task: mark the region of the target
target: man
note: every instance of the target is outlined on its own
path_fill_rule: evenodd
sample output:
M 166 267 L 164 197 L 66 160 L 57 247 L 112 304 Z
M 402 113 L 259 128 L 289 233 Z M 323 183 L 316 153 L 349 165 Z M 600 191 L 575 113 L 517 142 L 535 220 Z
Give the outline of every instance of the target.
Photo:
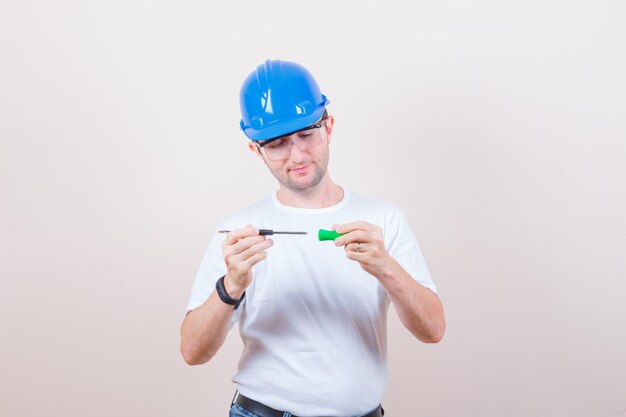
M 197 274 L 181 331 L 181 352 L 186 362 L 193 365 L 208 362 L 222 345 L 230 328 L 238 321 L 244 348 L 234 380 L 239 393 L 230 410 L 230 416 L 319 416 L 382 416 L 381 402 L 387 381 L 386 319 L 389 303 L 393 304 L 404 326 L 420 341 L 436 344 L 442 337 L 446 328 L 443 308 L 417 243 L 401 210 L 391 204 L 356 195 L 334 183 L 327 170 L 334 118 L 325 111 L 329 102 L 308 70 L 296 63 L 267 60 L 248 76 L 241 89 L 241 129 L 250 140 L 249 149 L 262 159 L 279 183 L 278 192 L 226 218 L 217 228 L 229 231 L 226 236 L 215 233 Z M 333 243 L 317 240 L 318 230 L 330 228 L 341 234 Z M 304 235 L 277 235 L 272 239 L 260 234 L 260 229 L 308 233 Z

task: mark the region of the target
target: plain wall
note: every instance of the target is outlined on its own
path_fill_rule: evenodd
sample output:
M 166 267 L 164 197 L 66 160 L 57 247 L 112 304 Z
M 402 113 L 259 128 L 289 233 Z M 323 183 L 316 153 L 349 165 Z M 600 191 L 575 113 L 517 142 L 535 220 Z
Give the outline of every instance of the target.
M 228 2 L 186 1 L 0 1 L 0 265 L 0 415 L 9 417 L 62 416 L 225 416 L 234 390 L 231 381 L 242 346 L 235 326 L 218 356 L 205 366 L 187 367 L 179 352 L 179 331 L 192 281 L 213 230 L 221 217 L 274 191 L 277 185 L 265 167 L 248 149 L 239 125 L 238 93 L 243 78 L 266 58 L 292 60 L 309 67 L 331 101 L 329 111 L 337 118 L 329 170 L 337 183 L 359 193 L 388 200 L 404 208 L 444 302 L 449 327 L 442 343 L 422 345 L 403 328 L 395 314 L 390 314 L 389 347 L 390 381 L 384 403 L 389 416 L 626 416 L 626 219 L 626 52 L 626 4 L 622 1 L 445 1 L 441 2 L 301 1 Z

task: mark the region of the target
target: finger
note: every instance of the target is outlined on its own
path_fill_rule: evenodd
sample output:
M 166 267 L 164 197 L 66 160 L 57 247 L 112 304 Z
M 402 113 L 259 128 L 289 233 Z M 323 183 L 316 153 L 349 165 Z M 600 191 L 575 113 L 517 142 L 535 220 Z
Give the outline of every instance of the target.
M 236 254 L 265 239 L 265 236 L 261 236 L 257 234 L 257 235 L 248 236 L 239 238 L 233 242 L 231 241 L 234 239 L 225 239 L 222 245 L 224 256 L 229 255 Z M 240 234 L 240 231 L 246 229 L 238 229 L 228 233 L 236 235 Z
M 363 242 L 354 242 L 349 244 L 349 250 L 353 252 L 360 253 L 366 252 L 370 246 L 367 244 Z
M 359 242 L 353 242 L 344 246 L 345 251 L 350 251 L 359 253 L 365 251 L 365 247 L 363 243 Z
M 359 230 L 354 230 L 335 239 L 336 246 L 342 246 L 354 242 L 369 242 L 371 239 L 371 232 L 367 231 Z
M 250 257 L 243 262 L 243 266 L 247 268 L 248 270 L 261 261 L 267 258 L 267 252 L 260 252 Z
M 360 252 L 351 251 L 347 251 L 345 256 L 349 259 L 356 261 L 361 262 L 366 259 L 368 255 L 364 253 Z
M 373 225 L 367 222 L 363 221 L 357 221 L 353 222 L 340 225 L 335 229 L 338 233 L 344 234 L 349 233 L 356 230 L 371 230 Z
M 239 256 L 245 257 L 247 258 L 242 259 L 237 266 L 237 268 L 244 271 L 249 271 L 256 264 L 262 260 L 267 258 L 267 252 L 264 250 L 273 245 L 273 243 L 271 240 L 268 242 L 264 242 L 260 244 L 256 248 L 252 248 Z
M 248 259 L 253 256 L 264 251 L 273 245 L 273 241 L 271 239 L 267 239 L 254 245 L 243 251 L 237 254 L 232 255 L 229 260 L 232 263 L 244 263 Z
M 227 247 L 226 251 L 230 253 L 235 254 L 242 252 L 246 250 L 254 245 L 264 241 L 267 239 L 265 236 L 255 235 L 256 236 L 251 236 L 240 239 L 239 241 Z
M 247 225 L 246 227 L 238 229 L 233 230 L 227 234 L 225 241 L 225 245 L 231 245 L 235 243 L 241 239 L 245 237 L 254 236 L 259 234 L 259 230 L 251 225 Z

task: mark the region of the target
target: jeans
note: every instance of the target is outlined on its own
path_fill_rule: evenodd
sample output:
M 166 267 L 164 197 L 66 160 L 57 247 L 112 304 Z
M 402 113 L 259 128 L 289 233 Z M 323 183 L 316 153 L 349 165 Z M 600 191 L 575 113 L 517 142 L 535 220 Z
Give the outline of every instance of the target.
M 251 412 L 237 404 L 232 404 L 229 415 L 229 417 L 259 417 L 258 415 Z M 283 416 L 284 417 L 291 417 L 291 413 L 285 412 Z
M 237 404 L 232 404 L 229 414 L 229 417 L 261 417 L 249 411 Z M 283 416 L 284 417 L 291 417 L 291 413 L 287 412 L 285 412 Z

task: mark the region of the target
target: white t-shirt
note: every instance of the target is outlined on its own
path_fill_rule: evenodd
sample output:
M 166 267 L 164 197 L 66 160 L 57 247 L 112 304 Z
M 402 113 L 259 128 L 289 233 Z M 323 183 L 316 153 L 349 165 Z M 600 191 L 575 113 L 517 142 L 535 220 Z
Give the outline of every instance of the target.
M 218 225 L 218 229 L 232 230 L 252 223 L 254 227 L 282 231 L 307 231 L 308 235 L 273 235 L 274 245 L 267 250 L 268 256 L 253 268 L 253 281 L 246 291 L 246 297 L 234 315 L 231 325 L 238 321 L 244 348 L 236 374 L 233 378 L 241 394 L 276 409 L 285 410 L 300 416 L 351 416 L 364 414 L 373 409 L 381 402 L 387 382 L 387 360 L 386 325 L 389 300 L 378 280 L 363 270 L 357 262 L 346 258 L 344 247 L 338 247 L 331 241 L 318 241 L 318 229 L 331 229 L 332 224 L 342 224 L 361 220 L 383 227 L 385 246 L 390 254 L 417 282 L 435 292 L 436 290 L 416 240 L 401 210 L 392 204 L 360 196 L 345 190 L 343 199 L 336 205 L 320 209 L 293 208 L 280 203 L 274 194 L 232 215 Z M 225 237 L 216 230 L 197 273 L 187 309 L 191 310 L 202 304 L 214 290 L 217 279 L 226 273 L 221 245 Z

